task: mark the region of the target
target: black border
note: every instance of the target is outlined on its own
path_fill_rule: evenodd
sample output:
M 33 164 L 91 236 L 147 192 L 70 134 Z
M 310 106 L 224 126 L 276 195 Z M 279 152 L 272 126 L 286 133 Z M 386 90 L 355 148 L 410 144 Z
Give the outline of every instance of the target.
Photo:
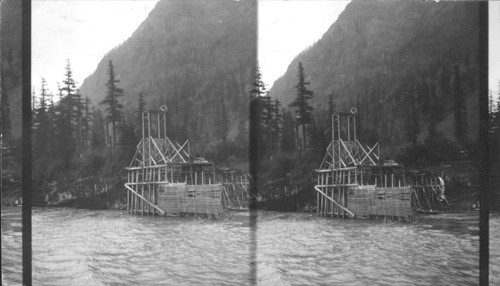
M 32 219 L 32 190 L 31 179 L 32 175 L 31 162 L 32 157 L 31 134 L 31 11 L 31 0 L 22 0 L 22 196 L 23 200 L 22 215 L 22 245 L 23 285 L 32 285 Z M 479 279 L 480 285 L 489 285 L 489 203 L 490 199 L 489 184 L 490 172 L 489 168 L 488 101 L 488 46 L 489 42 L 488 27 L 488 1 L 479 1 L 478 6 L 479 14 L 479 112 L 480 128 L 479 132 L 480 177 L 480 213 L 479 228 L 480 242 L 479 265 L 480 275 Z M 256 229 L 257 225 L 257 212 L 255 196 L 257 192 L 256 185 L 257 179 L 255 175 L 258 166 L 256 142 L 252 138 L 255 131 L 253 124 L 250 124 L 250 149 L 249 153 L 250 161 L 250 173 L 252 177 L 251 197 L 250 232 L 250 284 L 255 285 L 257 282 L 256 278 L 257 271 L 256 267 L 257 245 Z M 253 117 L 252 109 L 250 106 L 250 123 Z M 258 40 L 256 46 L 258 47 Z
M 22 0 L 22 196 L 23 200 L 22 211 L 22 245 L 23 285 L 32 285 L 32 246 L 31 242 L 32 238 L 32 180 L 32 166 L 31 118 L 31 0 Z
M 490 199 L 489 184 L 490 177 L 489 162 L 489 128 L 488 77 L 488 43 L 489 45 L 488 25 L 489 15 L 488 2 L 484 1 L 478 2 L 479 16 L 479 94 L 479 119 L 480 125 L 478 145 L 480 170 L 479 179 L 480 195 L 479 236 L 479 281 L 480 285 L 489 285 L 489 203 Z

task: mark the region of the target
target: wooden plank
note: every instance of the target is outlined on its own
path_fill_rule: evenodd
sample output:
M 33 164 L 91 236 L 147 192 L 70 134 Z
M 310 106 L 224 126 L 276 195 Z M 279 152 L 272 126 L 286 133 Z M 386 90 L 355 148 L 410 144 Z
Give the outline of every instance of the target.
M 319 189 L 320 188 L 315 187 L 316 191 L 323 195 L 323 197 L 325 197 L 330 200 L 336 205 L 342 209 L 344 209 L 351 217 L 355 217 L 355 214 L 348 209 L 343 206 L 333 199 L 327 196 L 326 195 L 324 192 Z
M 166 213 L 161 209 L 155 205 L 151 202 L 149 201 L 138 193 L 131 187 L 127 184 L 125 184 L 125 187 L 128 189 L 138 197 L 142 199 L 142 200 L 150 205 L 154 208 L 160 213 L 163 215 Z

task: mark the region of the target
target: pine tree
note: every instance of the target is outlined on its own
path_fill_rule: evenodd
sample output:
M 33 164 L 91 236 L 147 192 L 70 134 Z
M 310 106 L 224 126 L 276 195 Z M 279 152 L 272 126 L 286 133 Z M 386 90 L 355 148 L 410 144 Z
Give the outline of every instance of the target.
M 71 123 L 70 112 L 68 108 L 68 97 L 63 95 L 64 88 L 60 88 L 58 83 L 59 97 L 59 101 L 56 108 L 55 131 L 56 129 L 56 150 L 58 150 L 56 154 L 58 158 L 64 161 L 67 166 L 70 162 L 75 149 L 73 138 L 72 125 Z
M 262 80 L 262 76 L 260 72 L 258 65 L 254 71 L 254 75 L 252 83 L 252 88 L 249 92 L 250 96 L 250 111 L 249 116 L 250 120 L 249 137 L 249 143 L 252 163 L 250 163 L 251 167 L 250 173 L 255 175 L 258 169 L 258 159 L 263 155 L 261 152 L 261 146 L 262 140 L 260 137 L 262 131 L 261 128 L 261 120 L 262 114 L 261 105 L 261 101 L 260 97 L 265 93 L 265 86 Z
M 34 144 L 33 148 L 34 152 L 34 158 L 40 157 L 45 154 L 45 153 L 48 148 L 49 135 L 51 126 L 48 116 L 47 109 L 48 109 L 47 102 L 48 92 L 46 88 L 46 81 L 42 77 L 41 83 L 40 98 L 38 108 L 35 107 L 33 112 L 35 121 L 31 124 L 36 127 L 34 134 Z
M 110 145 L 111 149 L 115 148 L 116 136 L 116 124 L 120 121 L 121 117 L 121 110 L 124 106 L 118 102 L 118 97 L 122 96 L 123 90 L 117 87 L 116 83 L 121 82 L 115 78 L 114 68 L 111 59 L 108 64 L 108 73 L 107 71 L 108 78 L 108 82 L 106 83 L 107 89 L 106 97 L 102 100 L 100 104 L 107 105 L 106 109 L 107 113 L 106 117 L 108 125 L 110 122 L 112 125 L 112 135 Z
M 274 100 L 274 112 L 272 122 L 272 147 L 275 152 L 278 149 L 280 144 L 279 144 L 282 133 L 282 129 L 281 128 L 283 121 L 283 116 L 281 113 L 281 107 L 280 109 L 281 104 L 278 100 Z
M 289 110 L 283 113 L 283 127 L 282 146 L 282 150 L 285 151 L 291 151 L 295 150 L 295 136 L 294 125 L 292 115 Z
M 251 137 L 251 145 L 253 144 L 255 149 L 258 153 L 258 157 L 264 156 L 267 152 L 268 146 L 268 137 L 269 131 L 267 127 L 269 107 L 269 97 L 266 93 L 266 87 L 262 80 L 262 75 L 258 66 L 257 65 L 252 84 L 252 88 L 250 91 L 251 110 L 250 119 L 251 125 L 250 132 L 256 137 Z
M 36 121 L 36 116 L 35 118 L 36 112 L 36 98 L 35 93 L 34 86 L 32 86 L 31 109 L 32 111 L 31 114 L 31 130 L 32 136 L 31 134 L 32 145 L 34 142 L 34 133 L 36 129 L 38 124 Z
M 56 132 L 57 124 L 56 119 L 57 121 L 56 112 L 56 108 L 54 102 L 52 93 L 48 93 L 48 108 L 47 112 L 48 122 L 48 127 L 49 125 L 47 136 L 48 140 L 47 149 L 47 155 L 52 158 L 55 158 L 57 150 L 56 148 L 57 146 Z
M 262 74 L 261 74 L 259 66 L 258 65 L 255 69 L 254 79 L 252 83 L 252 88 L 250 91 L 250 99 L 257 98 L 263 96 L 266 92 L 266 88 L 264 83 L 262 80 Z
M 71 67 L 70 63 L 68 58 L 67 63 L 65 70 L 65 78 L 63 81 L 63 85 L 61 89 L 63 93 L 64 97 L 64 101 L 66 106 L 66 114 L 68 119 L 71 126 L 72 134 L 72 138 L 76 137 L 78 130 L 78 122 L 79 118 L 77 112 L 77 103 L 79 95 L 76 88 L 76 84 L 73 78 Z M 62 104 L 63 101 L 59 102 Z
M 91 119 L 90 106 L 91 102 L 89 98 L 87 96 L 84 101 L 84 104 L 83 113 L 84 111 L 82 123 L 83 131 L 83 136 L 84 148 L 87 149 L 89 145 L 89 141 L 90 123 Z
M 296 108 L 297 122 L 300 125 L 302 125 L 303 140 L 303 144 L 299 144 L 301 149 L 305 149 L 307 144 L 307 135 L 306 126 L 312 122 L 312 112 L 313 108 L 309 105 L 308 100 L 312 98 L 314 93 L 310 90 L 307 89 L 307 85 L 310 85 L 310 82 L 306 81 L 305 78 L 304 67 L 303 69 L 302 63 L 299 62 L 297 75 L 298 81 L 295 87 L 296 89 L 296 99 L 288 106 Z
M 79 90 L 77 90 L 75 96 L 75 105 L 76 109 L 74 113 L 75 115 L 75 126 L 78 145 L 77 145 L 80 152 L 82 152 L 84 147 L 83 123 L 84 105 L 81 94 L 80 94 Z
M 104 122 L 102 112 L 93 108 L 93 117 L 92 130 L 91 143 L 91 147 L 94 149 L 99 149 L 105 146 L 105 141 Z

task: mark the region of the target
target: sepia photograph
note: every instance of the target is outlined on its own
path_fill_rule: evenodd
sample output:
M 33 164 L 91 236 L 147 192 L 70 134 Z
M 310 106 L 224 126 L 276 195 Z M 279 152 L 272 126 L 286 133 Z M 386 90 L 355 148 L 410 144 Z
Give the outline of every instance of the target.
M 199 0 L 22 0 L 3 0 L 0 5 L 1 103 L 1 285 L 495 285 L 500 284 L 500 39 L 500 3 L 471 1 Z

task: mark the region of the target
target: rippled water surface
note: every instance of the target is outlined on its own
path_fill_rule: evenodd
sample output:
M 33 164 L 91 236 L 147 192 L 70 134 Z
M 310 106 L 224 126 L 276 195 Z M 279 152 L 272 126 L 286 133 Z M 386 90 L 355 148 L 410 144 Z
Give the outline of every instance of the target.
M 249 251 L 250 231 L 247 214 L 234 214 L 231 220 L 216 221 L 197 219 L 133 216 L 121 211 L 102 211 L 46 208 L 33 210 L 33 285 L 233 285 L 248 284 L 250 276 L 250 256 Z M 393 285 L 474 285 L 478 284 L 479 246 L 477 213 L 447 214 L 426 217 L 419 223 L 405 224 L 376 221 L 324 219 L 309 214 L 262 212 L 258 214 L 257 241 L 257 281 L 259 285 Z M 2 208 L 2 285 L 18 285 L 21 281 L 21 214 L 19 208 Z M 490 285 L 500 285 L 500 215 L 492 215 L 490 222 Z

